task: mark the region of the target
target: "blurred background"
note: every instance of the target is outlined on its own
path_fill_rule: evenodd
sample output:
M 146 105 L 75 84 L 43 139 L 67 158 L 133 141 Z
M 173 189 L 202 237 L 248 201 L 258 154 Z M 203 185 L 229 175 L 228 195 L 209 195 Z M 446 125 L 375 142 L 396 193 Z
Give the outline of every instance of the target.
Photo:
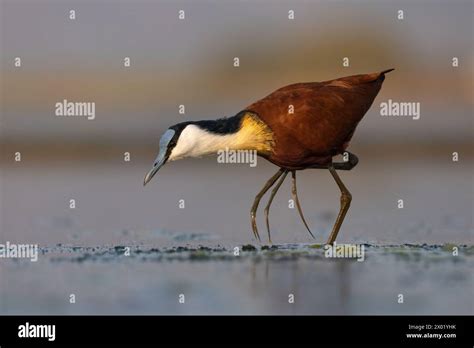
M 250 228 L 249 209 L 255 195 L 277 168 L 261 159 L 255 169 L 243 164 L 218 164 L 215 157 L 182 161 L 166 165 L 147 188 L 142 186 L 143 178 L 157 153 L 159 136 L 171 125 L 186 120 L 212 119 L 232 115 L 281 86 L 296 82 L 317 81 L 393 68 L 374 103 L 356 131 L 349 149 L 361 159 L 355 170 L 340 174 L 353 196 L 353 203 L 339 235 L 340 242 L 409 243 L 473 243 L 473 88 L 474 82 L 473 1 L 68 1 L 0 1 L 1 89 L 0 238 L 11 242 L 38 243 L 43 246 L 61 244 L 84 245 L 146 244 L 160 247 L 192 243 L 231 246 L 254 242 Z M 327 171 L 316 170 L 299 173 L 300 200 L 319 243 L 325 241 L 339 208 L 339 190 Z M 287 182 L 275 199 L 270 215 L 275 243 L 312 242 L 294 210 L 289 208 L 290 190 Z M 55 104 L 64 100 L 96 102 L 95 120 L 78 117 L 55 117 Z M 421 118 L 379 116 L 379 104 L 388 100 L 421 103 Z M 17 288 L 21 273 L 10 272 L 11 290 Z M 123 67 L 124 57 L 131 57 L 131 67 Z M 240 57 L 240 68 L 233 67 L 233 57 Z M 76 20 L 69 20 L 69 10 L 76 10 Z M 185 20 L 178 20 L 178 10 L 185 10 Z M 69 209 L 69 199 L 76 199 L 76 209 Z M 21 57 L 21 68 L 14 67 L 15 57 Z M 178 105 L 185 105 L 186 115 L 179 114 Z M 288 10 L 294 10 L 295 20 L 288 20 Z M 350 59 L 350 67 L 342 66 L 344 56 Z M 21 162 L 14 162 L 15 152 L 21 152 Z M 459 152 L 459 162 L 452 162 L 453 152 Z M 124 162 L 124 152 L 132 154 L 130 162 Z M 459 67 L 452 67 L 453 56 L 459 59 Z M 404 200 L 404 209 L 397 209 L 398 199 Z M 404 10 L 404 20 L 398 20 L 398 10 Z M 177 204 L 183 198 L 186 208 L 182 209 Z M 260 214 L 261 235 L 265 232 Z M 459 302 L 453 308 L 463 308 Z

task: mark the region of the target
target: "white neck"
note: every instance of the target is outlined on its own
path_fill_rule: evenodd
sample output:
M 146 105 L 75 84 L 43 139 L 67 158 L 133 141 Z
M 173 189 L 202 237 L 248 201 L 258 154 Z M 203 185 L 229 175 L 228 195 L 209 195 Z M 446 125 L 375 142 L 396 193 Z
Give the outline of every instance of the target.
M 197 157 L 218 152 L 218 151 L 227 149 L 231 150 L 235 150 L 248 148 L 248 140 L 243 137 L 241 132 L 238 132 L 230 134 L 224 134 L 222 135 L 210 132 L 190 123 L 182 132 L 175 147 L 173 149 L 169 157 L 169 161 L 177 160 L 186 157 Z

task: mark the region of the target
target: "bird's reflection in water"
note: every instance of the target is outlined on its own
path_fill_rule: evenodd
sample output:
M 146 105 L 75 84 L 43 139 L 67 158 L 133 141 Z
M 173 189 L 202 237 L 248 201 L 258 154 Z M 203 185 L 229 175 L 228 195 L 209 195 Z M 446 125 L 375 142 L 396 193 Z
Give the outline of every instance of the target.
M 255 257 L 250 264 L 250 290 L 253 296 L 259 296 L 261 291 L 265 292 L 271 298 L 275 300 L 281 305 L 281 300 L 287 302 L 291 293 L 294 297 L 294 302 L 290 309 L 292 313 L 297 314 L 304 310 L 299 304 L 305 306 L 309 303 L 315 304 L 322 303 L 331 306 L 330 313 L 349 314 L 351 310 L 350 306 L 351 286 L 351 264 L 354 260 L 339 259 L 337 260 L 312 260 L 310 267 L 311 271 L 308 271 L 307 264 L 300 264 L 308 260 L 302 260 L 296 259 L 283 262 L 263 257 Z M 329 282 L 314 284 L 314 280 L 308 278 L 314 277 L 314 273 L 321 275 L 320 272 L 324 272 L 325 267 L 319 267 L 323 261 L 325 263 L 332 262 L 336 263 L 331 268 L 332 270 L 328 277 Z M 318 308 L 322 311 L 320 314 L 324 314 L 330 309 L 323 306 Z M 334 295 L 333 301 L 326 301 L 321 299 L 328 296 L 331 297 Z M 286 270 L 287 278 L 282 275 L 282 270 Z M 275 293 L 275 285 L 279 285 L 278 293 Z M 304 282 L 300 281 L 305 278 L 308 280 Z M 287 283 L 280 283 L 286 279 Z M 270 294 L 268 289 L 273 289 Z
M 351 279 L 350 278 L 350 268 L 349 270 L 351 260 L 338 260 L 336 268 L 339 279 L 338 283 L 341 309 L 341 313 L 346 313 L 350 310 L 349 306 L 350 286 Z
M 251 268 L 251 281 L 253 285 L 252 287 L 255 291 L 256 283 L 259 280 L 264 280 L 265 286 L 266 284 L 267 286 L 270 275 L 270 266 L 271 260 L 266 259 L 266 258 L 262 260 L 262 259 L 257 258 L 252 260 L 250 268 Z M 262 274 L 256 269 L 258 269 L 262 272 L 264 276 L 263 278 L 259 277 L 259 274 Z

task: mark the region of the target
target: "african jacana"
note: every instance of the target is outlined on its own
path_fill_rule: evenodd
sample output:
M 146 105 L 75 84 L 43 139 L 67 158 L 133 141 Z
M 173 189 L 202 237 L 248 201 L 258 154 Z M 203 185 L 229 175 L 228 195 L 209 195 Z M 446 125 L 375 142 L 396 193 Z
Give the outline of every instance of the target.
M 269 241 L 271 242 L 268 214 L 271 202 L 289 172 L 292 176 L 292 195 L 304 224 L 309 232 L 313 236 L 303 216 L 296 189 L 296 171 L 310 168 L 329 169 L 341 192 L 341 201 L 340 210 L 327 243 L 332 244 L 336 239 L 339 230 L 350 205 L 352 197 L 335 170 L 351 170 L 358 162 L 358 158 L 346 150 L 359 122 L 371 106 L 380 89 L 386 73 L 394 69 L 390 69 L 377 73 L 350 76 L 323 82 L 299 83 L 286 86 L 277 90 L 260 100 L 250 105 L 233 117 L 212 120 L 192 121 L 176 124 L 165 131 L 159 142 L 159 151 L 152 168 L 147 174 L 144 180 L 145 186 L 165 163 L 187 157 L 196 157 L 217 152 L 222 149 L 241 150 L 256 150 L 259 155 L 281 168 L 272 176 L 257 195 L 251 209 L 251 222 L 254 235 L 260 241 L 256 220 L 256 212 L 262 196 L 279 180 L 271 193 L 265 212 L 266 223 Z M 341 162 L 333 162 L 333 156 L 346 153 L 347 161 Z

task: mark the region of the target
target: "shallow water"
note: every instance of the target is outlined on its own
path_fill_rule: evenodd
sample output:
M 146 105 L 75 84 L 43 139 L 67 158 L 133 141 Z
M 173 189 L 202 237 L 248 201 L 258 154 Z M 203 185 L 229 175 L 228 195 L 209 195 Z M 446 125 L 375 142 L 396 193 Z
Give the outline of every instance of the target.
M 288 208 L 289 184 L 285 183 L 276 197 L 270 213 L 273 240 L 277 246 L 269 249 L 257 245 L 251 233 L 248 210 L 255 194 L 276 168 L 262 161 L 257 167 L 217 165 L 212 159 L 192 160 L 169 164 L 145 189 L 141 183 L 149 164 L 146 160 L 128 164 L 79 166 L 53 162 L 47 167 L 35 164 L 2 167 L 2 240 L 14 243 L 38 243 L 41 251 L 38 262 L 2 260 L 0 264 L 0 312 L 7 314 L 473 314 L 474 272 L 472 213 L 472 162 L 466 158 L 454 164 L 445 152 L 412 155 L 405 159 L 386 153 L 363 155 L 371 161 L 362 161 L 354 171 L 340 173 L 353 195 L 353 202 L 338 238 L 337 243 L 361 243 L 365 245 L 365 261 L 326 258 L 319 244 L 325 242 L 339 207 L 339 191 L 327 171 L 305 171 L 298 174 L 298 184 L 303 210 L 317 240 L 310 239 L 294 209 Z M 263 217 L 264 198 L 258 217 L 261 239 L 267 240 Z M 256 251 L 249 247 L 238 256 L 233 256 L 234 248 L 250 244 L 255 245 Z M 69 198 L 76 198 L 76 209 L 69 209 Z M 459 246 L 459 256 L 452 256 L 452 246 Z M 398 199 L 404 199 L 404 209 L 397 209 Z M 185 294 L 185 304 L 178 303 L 179 294 Z M 185 209 L 179 209 L 179 199 L 185 199 Z M 293 294 L 296 302 L 288 304 L 288 294 Z M 69 303 L 70 293 L 75 295 L 76 303 Z M 404 303 L 398 303 L 398 294 L 403 294 Z M 126 247 L 130 248 L 130 256 L 123 255 Z
M 326 258 L 322 244 L 291 244 L 261 247 L 250 245 L 240 246 L 240 255 L 234 255 L 234 250 L 222 247 L 186 246 L 160 249 L 144 245 L 131 246 L 130 255 L 125 257 L 124 246 L 79 247 L 63 245 L 42 248 L 39 261 L 35 264 L 25 260 L 17 261 L 10 260 L 4 265 L 3 284 L 3 313 L 16 314 L 265 314 L 471 314 L 473 310 L 472 292 L 473 286 L 474 246 L 459 245 L 459 256 L 453 256 L 453 245 L 382 245 L 364 244 L 365 256 L 363 263 L 355 259 Z M 76 304 L 68 303 L 71 292 L 76 296 Z M 178 303 L 179 294 L 185 294 L 185 304 Z M 295 303 L 288 303 L 288 294 L 294 294 Z M 405 303 L 398 303 L 398 294 L 403 294 Z

